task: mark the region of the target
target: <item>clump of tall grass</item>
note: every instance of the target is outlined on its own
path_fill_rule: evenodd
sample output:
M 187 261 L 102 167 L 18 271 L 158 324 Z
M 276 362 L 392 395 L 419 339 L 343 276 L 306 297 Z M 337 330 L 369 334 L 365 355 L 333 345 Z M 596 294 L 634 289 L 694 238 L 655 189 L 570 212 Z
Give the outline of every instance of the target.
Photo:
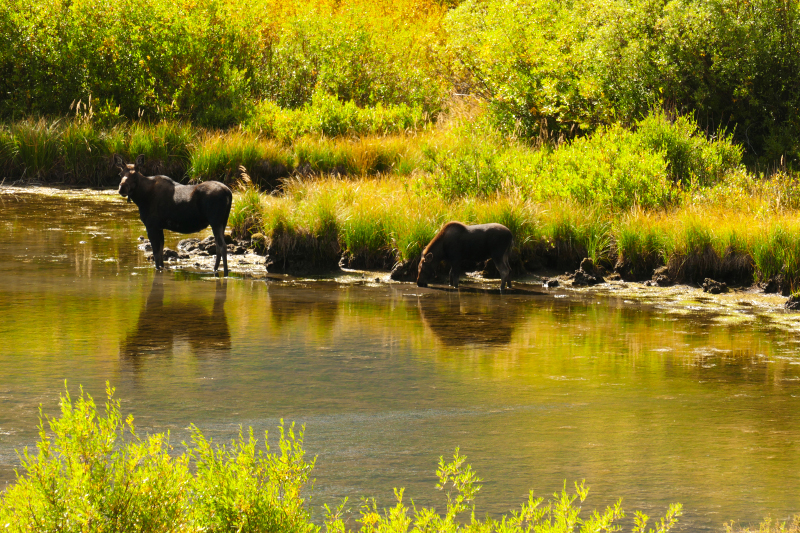
M 340 240 L 347 262 L 351 266 L 367 269 L 385 266 L 386 258 L 393 259 L 394 255 L 391 244 L 392 219 L 391 214 L 385 210 L 385 206 L 380 203 L 373 203 L 360 198 L 359 202 L 352 204 L 344 210 L 340 226 Z
M 233 229 L 233 236 L 237 238 L 250 239 L 253 234 L 258 233 L 263 225 L 262 221 L 263 211 L 262 201 L 258 190 L 253 184 L 245 168 L 240 165 L 240 180 L 236 187 L 237 191 L 236 201 L 233 204 L 228 219 L 228 223 Z
M 617 259 L 615 266 L 624 277 L 631 279 L 649 278 L 654 269 L 665 264 L 667 254 L 666 250 L 667 234 L 665 227 L 661 225 L 659 219 L 641 210 L 634 210 L 622 217 L 616 222 L 614 236 Z
M 195 140 L 196 130 L 187 124 L 173 121 L 162 121 L 153 125 L 141 122 L 131 124 L 128 134 L 129 138 L 126 152 L 133 158 L 140 154 L 146 155 L 146 174 L 166 174 L 177 180 L 181 179 L 189 168 L 192 145 Z
M 126 149 L 125 134 L 123 128 L 115 127 L 104 130 L 97 129 L 92 123 L 87 121 L 75 120 L 67 123 L 60 136 L 60 151 L 63 158 L 64 179 L 72 183 L 87 183 L 97 186 L 101 185 L 114 171 L 110 169 L 109 160 L 109 154 L 120 153 L 131 153 Z
M 760 281 L 765 281 L 782 274 L 790 292 L 795 292 L 800 285 L 800 233 L 800 229 L 796 221 L 789 221 L 783 220 L 775 223 L 765 231 L 755 237 L 751 251 L 757 274 Z
M 291 148 L 293 152 L 295 169 L 302 174 L 364 175 L 386 173 L 408 174 L 418 167 L 419 152 L 416 146 L 417 141 L 414 137 L 396 136 L 388 137 L 351 139 L 345 138 L 303 137 L 295 141 Z
M 5 178 L 11 174 L 13 167 L 13 163 L 16 152 L 16 147 L 13 135 L 6 126 L 0 124 L 0 177 Z
M 12 124 L 10 130 L 14 144 L 14 166 L 23 169 L 23 176 L 28 179 L 40 180 L 48 178 L 55 173 L 58 164 L 60 137 L 61 132 L 58 121 L 49 121 L 43 118 L 29 119 Z
M 286 148 L 274 141 L 260 139 L 255 135 L 242 132 L 232 131 L 226 133 L 209 131 L 200 137 L 190 155 L 189 177 L 196 180 L 205 180 L 232 181 L 241 165 L 245 167 L 253 180 L 264 187 L 271 188 L 276 184 L 277 180 L 290 174 L 294 166 L 292 155 Z

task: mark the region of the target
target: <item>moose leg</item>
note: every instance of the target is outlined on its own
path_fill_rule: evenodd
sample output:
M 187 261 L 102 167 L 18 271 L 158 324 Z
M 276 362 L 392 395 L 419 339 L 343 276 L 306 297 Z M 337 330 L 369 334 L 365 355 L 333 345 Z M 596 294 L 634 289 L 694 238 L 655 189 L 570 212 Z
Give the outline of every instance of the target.
M 459 262 L 455 261 L 452 264 L 450 272 L 450 285 L 454 287 L 454 288 L 458 288 L 460 273 Z
M 155 266 L 157 270 L 163 269 L 163 257 L 164 235 L 162 229 L 147 229 L 148 239 L 150 240 Z
M 227 254 L 227 246 L 224 235 L 225 225 L 221 226 L 216 226 L 212 228 L 212 233 L 213 231 L 216 247 L 216 255 L 214 271 L 218 271 L 220 260 L 221 257 L 223 262 L 224 276 L 228 277 Z
M 500 291 L 502 295 L 504 288 L 511 288 L 509 278 L 510 278 L 511 268 L 509 262 L 509 253 L 507 249 L 506 252 L 499 258 L 493 256 L 493 260 L 496 265 L 501 276 L 501 280 Z

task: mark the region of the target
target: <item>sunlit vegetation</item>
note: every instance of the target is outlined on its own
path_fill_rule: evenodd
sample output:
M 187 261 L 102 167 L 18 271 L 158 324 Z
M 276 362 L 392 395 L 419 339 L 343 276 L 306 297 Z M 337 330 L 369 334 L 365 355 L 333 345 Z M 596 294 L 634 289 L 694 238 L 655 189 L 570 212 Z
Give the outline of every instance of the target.
M 725 525 L 726 529 L 726 533 L 795 533 L 800 532 L 800 515 L 796 515 L 789 520 L 780 520 L 767 518 L 756 527 L 745 527 L 733 523 Z
M 98 410 L 91 396 L 82 392 L 74 402 L 68 392 L 60 398 L 61 417 L 52 418 L 40 417 L 38 451 L 23 450 L 19 477 L 0 497 L 0 521 L 5 531 L 170 531 L 313 532 L 380 531 L 403 533 L 429 531 L 517 532 L 539 530 L 568 533 L 578 527 L 585 531 L 607 530 L 626 516 L 619 501 L 603 510 L 581 517 L 581 505 L 590 491 L 583 482 L 575 484 L 574 494 L 563 489 L 546 502 L 532 494 L 519 510 L 496 519 L 475 517 L 475 501 L 481 481 L 457 449 L 451 462 L 439 458 L 437 488 L 446 492 L 446 511 L 441 515 L 436 509 L 404 505 L 402 489 L 396 489 L 397 505 L 381 511 L 373 499 L 364 500 L 357 519 L 361 525 L 353 531 L 344 520 L 346 500 L 336 509 L 328 508 L 323 525 L 312 524 L 304 496 L 315 461 L 306 459 L 303 444 L 303 432 L 281 425 L 277 451 L 272 452 L 266 442 L 259 443 L 251 428 L 227 445 L 215 445 L 193 426 L 191 441 L 180 446 L 186 450 L 179 454 L 165 434 L 138 435 L 132 415 L 123 418 L 112 388 L 108 387 L 104 414 Z M 672 504 L 654 530 L 666 533 L 676 524 L 683 511 L 680 504 Z M 649 517 L 638 511 L 634 515 L 634 532 L 655 531 L 647 528 Z
M 170 3 L 159 0 L 0 1 L 0 69 L 7 74 L 0 81 L 0 169 L 5 179 L 105 185 L 115 183 L 110 154 L 145 155 L 149 173 L 164 173 L 182 181 L 216 179 L 233 184 L 245 178 L 254 187 L 234 209 L 232 231 L 285 250 L 303 246 L 327 265 L 341 252 L 365 267 L 412 259 L 444 220 L 504 222 L 514 231 L 519 265 L 573 267 L 584 255 L 629 277 L 648 277 L 654 267 L 667 266 L 674 280 L 697 281 L 708 275 L 743 283 L 780 277 L 781 291 L 795 290 L 800 269 L 796 245 L 800 124 L 800 5 L 780 0 L 735 1 L 663 0 L 497 0 L 368 2 L 364 1 L 222 0 Z

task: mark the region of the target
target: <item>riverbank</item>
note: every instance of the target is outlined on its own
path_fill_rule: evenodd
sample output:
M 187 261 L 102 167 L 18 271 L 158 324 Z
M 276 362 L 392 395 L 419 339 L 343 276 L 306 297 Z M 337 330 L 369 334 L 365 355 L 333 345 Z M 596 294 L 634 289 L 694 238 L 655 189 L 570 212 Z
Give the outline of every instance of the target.
M 656 211 L 635 208 L 619 211 L 584 206 L 566 199 L 539 203 L 505 195 L 482 199 L 468 198 L 447 201 L 425 189 L 422 177 L 410 183 L 390 178 L 367 179 L 352 181 L 333 178 L 287 181 L 282 195 L 263 194 L 251 188 L 237 192 L 230 223 L 234 236 L 251 239 L 254 247 L 265 255 L 272 271 L 290 273 L 330 272 L 342 267 L 370 270 L 392 270 L 393 279 L 413 282 L 421 250 L 445 222 L 456 219 L 467 223 L 501 222 L 514 232 L 512 263 L 516 276 L 529 272 L 575 272 L 586 258 L 591 258 L 595 280 L 567 279 L 568 283 L 591 284 L 603 279 L 648 280 L 662 286 L 676 283 L 701 284 L 708 278 L 733 286 L 748 287 L 755 284 L 762 291 L 791 295 L 800 274 L 797 251 L 800 240 L 800 226 L 797 210 L 771 208 L 774 183 L 766 182 L 741 184 L 762 187 L 738 207 L 725 204 L 730 197 L 710 193 L 696 197 L 682 206 Z
M 753 173 L 742 165 L 742 148 L 726 135 L 708 137 L 691 118 L 656 110 L 629 128 L 610 126 L 578 140 L 530 145 L 503 136 L 489 123 L 484 105 L 466 100 L 434 123 L 422 120 L 405 130 L 377 134 L 367 126 L 377 119 L 371 115 L 347 136 L 330 138 L 313 128 L 279 139 L 274 124 L 280 114 L 295 113 L 298 119 L 312 117 L 312 108 L 296 112 L 270 107 L 273 127 L 249 125 L 227 132 L 198 129 L 169 121 L 150 126 L 140 123 L 103 129 L 82 118 L 54 125 L 41 120 L 19 122 L 2 130 L 10 156 L 4 159 L 8 179 L 32 183 L 58 178 L 95 185 L 116 185 L 109 161 L 112 153 L 146 154 L 145 174 L 164 172 L 184 181 L 221 180 L 238 191 L 229 222 L 233 236 L 267 257 L 269 272 L 296 274 L 335 272 L 339 267 L 392 271 L 393 280 L 413 281 L 420 252 L 444 223 L 452 219 L 468 223 L 499 222 L 511 228 L 515 242 L 512 260 L 515 275 L 536 271 L 579 272 L 567 282 L 591 284 L 607 278 L 668 284 L 679 283 L 702 285 L 708 278 L 710 290 L 724 290 L 720 283 L 791 295 L 800 280 L 800 190 L 797 173 L 779 169 L 769 175 Z M 339 116 L 347 106 L 338 100 L 325 107 L 330 116 Z M 593 262 L 589 271 L 579 268 L 586 257 Z M 490 276 L 492 266 L 475 265 Z

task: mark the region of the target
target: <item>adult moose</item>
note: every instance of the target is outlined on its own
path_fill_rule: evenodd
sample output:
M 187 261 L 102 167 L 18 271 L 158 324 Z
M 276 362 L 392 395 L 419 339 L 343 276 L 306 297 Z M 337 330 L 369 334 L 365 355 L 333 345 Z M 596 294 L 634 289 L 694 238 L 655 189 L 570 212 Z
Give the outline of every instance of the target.
M 442 260 L 450 265 L 450 285 L 457 288 L 462 267 L 462 262 L 477 262 L 491 258 L 501 275 L 500 290 L 502 294 L 505 287 L 510 287 L 509 278 L 511 270 L 509 263 L 509 257 L 513 239 L 511 231 L 501 224 L 493 223 L 468 226 L 456 221 L 445 224 L 439 232 L 430 242 L 423 251 L 418 270 L 417 285 L 425 288 L 435 268 Z
M 232 194 L 229 188 L 220 182 L 213 181 L 205 182 L 195 185 L 181 185 L 165 175 L 145 176 L 140 171 L 144 162 L 144 155 L 139 155 L 133 164 L 127 164 L 119 155 L 114 154 L 114 164 L 120 170 L 121 180 L 118 193 L 139 207 L 140 218 L 144 224 L 151 244 L 156 268 L 161 270 L 164 265 L 163 261 L 164 229 L 182 233 L 195 233 L 211 225 L 216 245 L 216 257 L 214 272 L 218 270 L 221 257 L 223 261 L 224 275 L 228 276 L 227 249 L 224 233 L 232 203 Z

